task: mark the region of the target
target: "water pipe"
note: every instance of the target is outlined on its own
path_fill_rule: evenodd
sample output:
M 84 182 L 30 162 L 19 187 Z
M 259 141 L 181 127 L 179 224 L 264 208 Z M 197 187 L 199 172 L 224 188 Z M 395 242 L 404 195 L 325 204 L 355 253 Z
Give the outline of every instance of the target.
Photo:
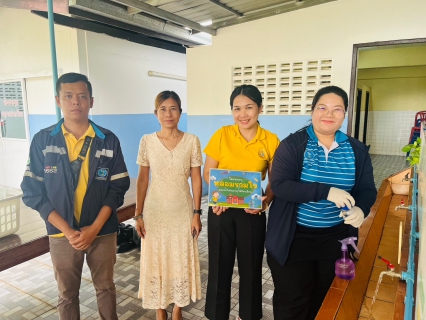
M 48 12 L 49 35 L 50 37 L 51 60 L 52 64 L 52 76 L 53 80 L 54 92 L 56 92 L 56 83 L 58 79 L 57 63 L 56 52 L 55 33 L 54 28 L 54 21 L 53 4 L 53 0 L 47 0 Z M 56 105 L 56 101 L 55 100 L 55 105 L 57 121 L 61 120 L 62 117 L 60 108 Z
M 382 272 L 380 276 L 385 274 L 394 277 L 399 277 L 406 282 L 406 294 L 404 302 L 405 306 L 404 319 L 413 319 L 413 312 L 414 298 L 413 294 L 414 290 L 415 268 L 414 257 L 416 240 L 419 239 L 419 232 L 416 231 L 417 227 L 417 205 L 418 183 L 417 167 L 414 167 L 414 176 L 411 180 L 413 184 L 412 195 L 412 204 L 406 207 L 402 198 L 400 205 L 395 208 L 396 210 L 401 209 L 406 209 L 412 211 L 411 227 L 409 241 L 409 254 L 407 266 L 407 271 L 400 274 L 394 272 L 394 267 L 389 261 L 379 256 L 378 258 L 386 263 L 388 271 Z
M 409 253 L 407 267 L 407 271 L 401 273 L 401 279 L 406 281 L 407 284 L 406 289 L 405 306 L 404 319 L 411 319 L 414 317 L 412 315 L 414 302 L 414 298 L 413 294 L 414 290 L 415 268 L 414 258 L 416 241 L 419 237 L 419 233 L 416 232 L 417 226 L 417 199 L 418 179 L 417 168 L 413 167 L 414 175 L 412 179 L 413 185 L 412 200 L 411 209 L 412 213 L 411 222 L 411 227 L 409 241 Z

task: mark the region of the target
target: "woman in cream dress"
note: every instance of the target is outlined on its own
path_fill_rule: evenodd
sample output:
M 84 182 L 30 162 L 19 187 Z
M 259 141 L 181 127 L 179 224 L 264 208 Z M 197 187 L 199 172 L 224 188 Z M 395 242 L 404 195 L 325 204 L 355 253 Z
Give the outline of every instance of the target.
M 140 167 L 137 180 L 136 197 L 136 209 L 135 216 L 137 233 L 142 237 L 140 284 L 138 297 L 142 298 L 142 308 L 157 310 L 157 320 L 167 319 L 166 307 L 173 302 L 172 320 L 182 320 L 181 308 L 196 300 L 201 298 L 200 272 L 197 241 L 201 228 L 200 213 L 202 184 L 201 173 L 202 158 L 199 139 L 194 135 L 179 131 L 178 124 L 182 110 L 180 100 L 177 94 L 172 91 L 164 91 L 157 96 L 155 104 L 155 113 L 162 128 L 157 132 L 143 136 L 140 143 L 137 161 Z M 192 192 L 191 196 L 188 180 L 191 177 Z

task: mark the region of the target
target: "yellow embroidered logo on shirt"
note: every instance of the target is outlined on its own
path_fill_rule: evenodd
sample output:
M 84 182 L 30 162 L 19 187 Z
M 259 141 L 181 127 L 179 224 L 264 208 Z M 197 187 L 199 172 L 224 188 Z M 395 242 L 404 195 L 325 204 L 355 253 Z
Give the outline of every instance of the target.
M 259 157 L 264 158 L 265 158 L 266 154 L 264 150 L 262 148 L 258 153 Z

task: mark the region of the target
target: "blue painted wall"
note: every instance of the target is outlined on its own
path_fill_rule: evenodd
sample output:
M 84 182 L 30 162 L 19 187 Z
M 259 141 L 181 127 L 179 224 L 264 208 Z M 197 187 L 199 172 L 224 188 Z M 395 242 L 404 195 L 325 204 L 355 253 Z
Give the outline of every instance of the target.
M 94 115 L 90 117 L 95 123 L 110 130 L 116 134 L 120 141 L 124 157 L 130 176 L 136 178 L 138 173 L 138 167 L 136 161 L 140 139 L 145 134 L 151 133 L 159 130 L 160 127 L 157 119 L 154 114 L 129 114 L 125 115 Z M 29 122 L 31 139 L 41 129 L 48 127 L 57 122 L 55 115 L 29 115 Z M 187 131 L 187 113 L 182 113 L 178 128 L 183 131 Z
M 232 115 L 188 115 L 188 132 L 195 134 L 199 137 L 201 143 L 202 149 L 206 146 L 212 135 L 221 127 L 227 125 L 231 125 L 234 123 Z M 310 116 L 293 116 L 289 117 L 279 116 L 260 116 L 259 121 L 262 127 L 278 135 L 281 140 L 288 136 L 289 134 L 294 132 L 306 125 L 310 119 Z
M 93 121 L 101 126 L 107 128 L 116 134 L 120 141 L 124 157 L 128 170 L 130 176 L 136 178 L 138 173 L 138 166 L 136 162 L 139 144 L 141 137 L 145 134 L 152 133 L 159 130 L 160 126 L 157 119 L 154 114 L 132 114 L 130 115 L 94 115 L 92 118 Z M 180 118 L 179 127 L 181 131 L 187 131 L 187 114 L 183 113 Z
M 57 115 L 50 115 L 42 114 L 44 115 L 34 114 L 29 114 L 28 118 L 29 124 L 30 139 L 32 140 L 35 134 L 41 130 L 54 124 L 57 123 L 56 116 Z
M 213 134 L 221 127 L 226 125 L 230 125 L 234 123 L 232 115 L 188 115 L 188 132 L 192 133 L 198 136 L 200 140 L 202 150 L 204 149 Z M 292 133 L 309 124 L 311 116 L 307 115 L 302 116 L 260 116 L 259 121 L 262 127 L 278 135 L 279 139 L 282 140 Z M 208 185 L 203 181 L 203 195 L 208 193 Z M 345 133 L 347 129 L 347 119 L 345 119 L 341 129 Z M 263 188 L 267 187 L 265 181 L 262 184 Z M 202 157 L 205 157 L 204 152 Z
M 116 134 L 120 140 L 124 156 L 129 173 L 131 177 L 137 177 L 138 169 L 136 162 L 137 155 L 140 138 L 145 134 L 151 133 L 159 130 L 159 124 L 154 114 L 128 114 L 126 115 L 94 115 L 91 117 L 93 121 L 103 127 L 107 128 Z M 231 115 L 188 115 L 183 113 L 180 120 L 179 129 L 183 131 L 192 133 L 198 136 L 200 140 L 202 150 L 204 149 L 214 132 L 223 126 L 234 124 L 233 119 Z M 310 116 L 261 116 L 259 119 L 262 127 L 278 135 L 281 140 L 306 125 L 310 119 Z M 31 139 L 39 130 L 56 123 L 56 115 L 29 115 L 29 122 Z M 345 133 L 348 125 L 346 118 L 341 129 Z M 202 190 L 206 193 L 206 184 Z

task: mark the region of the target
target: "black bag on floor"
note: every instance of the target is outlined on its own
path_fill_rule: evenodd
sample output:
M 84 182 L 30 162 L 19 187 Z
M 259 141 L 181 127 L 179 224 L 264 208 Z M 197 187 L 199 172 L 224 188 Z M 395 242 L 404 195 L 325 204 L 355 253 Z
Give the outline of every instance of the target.
M 128 224 L 121 223 L 118 227 L 117 240 L 118 250 L 117 248 L 117 253 L 123 253 L 131 250 L 137 247 L 140 249 L 140 247 L 141 243 L 140 238 L 136 230 L 132 225 Z
M 127 242 L 132 241 L 133 237 L 133 233 L 134 227 L 129 224 L 120 223 L 119 225 L 119 229 L 117 235 L 117 245 L 121 245 L 123 243 Z
M 136 248 L 137 244 L 134 241 L 134 233 L 136 232 L 134 227 L 129 224 L 120 223 L 119 226 L 119 230 L 117 236 L 117 244 L 118 246 L 117 253 L 123 253 L 135 248 Z

